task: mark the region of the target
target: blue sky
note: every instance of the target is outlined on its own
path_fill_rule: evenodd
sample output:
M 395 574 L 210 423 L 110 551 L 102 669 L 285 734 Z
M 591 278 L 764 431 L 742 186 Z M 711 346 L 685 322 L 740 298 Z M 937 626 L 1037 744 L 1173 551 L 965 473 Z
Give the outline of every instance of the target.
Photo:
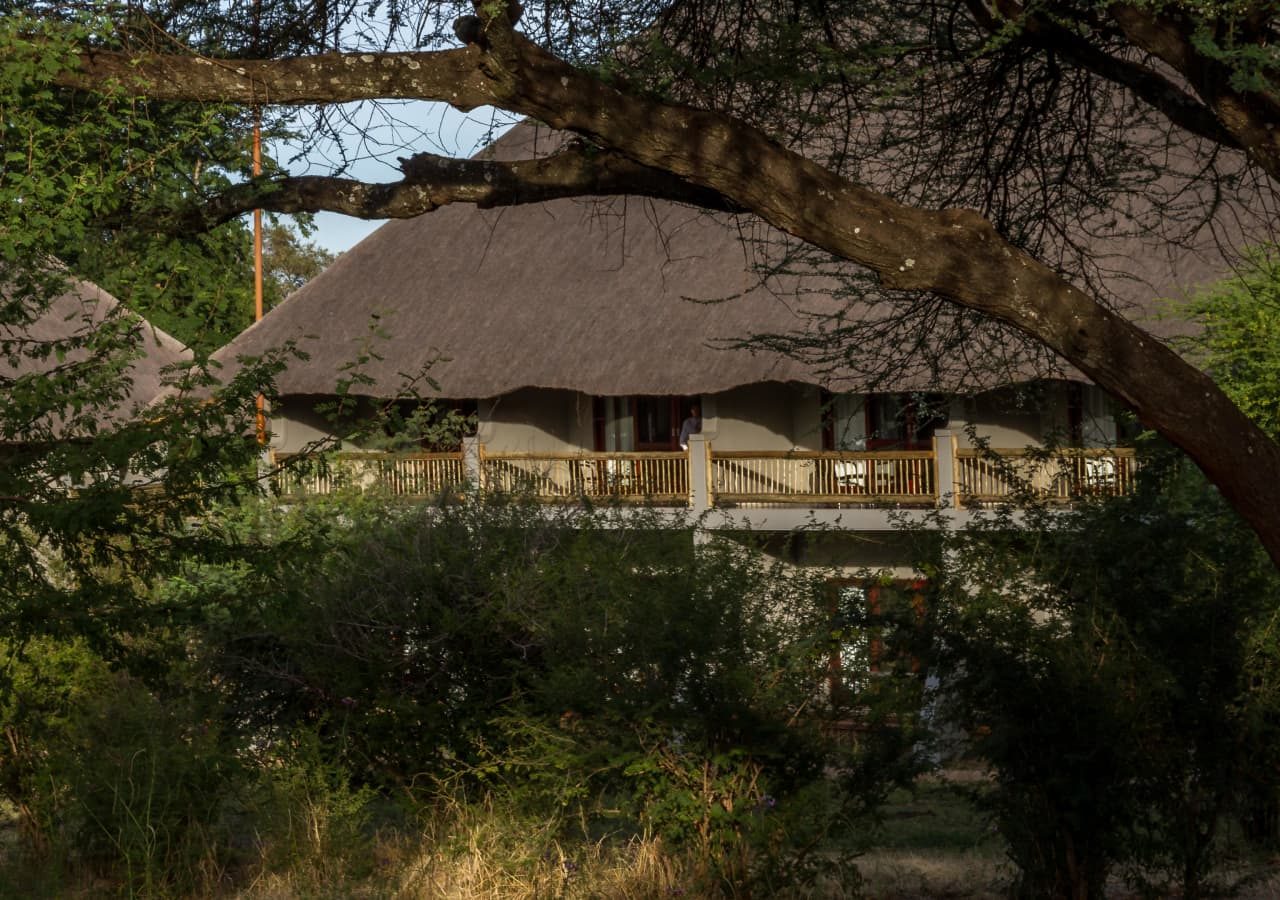
M 348 104 L 325 111 L 327 115 L 341 122 L 341 130 L 346 136 L 340 148 L 335 142 L 297 140 L 269 145 L 265 150 L 286 165 L 291 174 L 331 174 L 340 168 L 347 177 L 376 182 L 392 182 L 402 177 L 395 160 L 423 151 L 458 157 L 469 156 L 513 125 L 515 118 L 487 107 L 464 114 L 442 103 L 406 102 L 390 104 Z M 322 212 L 315 217 L 316 229 L 309 239 L 334 253 L 344 252 L 379 226 L 383 220 L 368 221 Z

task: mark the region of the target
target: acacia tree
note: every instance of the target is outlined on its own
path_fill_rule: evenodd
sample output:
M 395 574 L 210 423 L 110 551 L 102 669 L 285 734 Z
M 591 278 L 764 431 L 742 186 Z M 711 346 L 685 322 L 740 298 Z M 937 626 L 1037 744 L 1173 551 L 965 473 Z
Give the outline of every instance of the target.
M 284 365 L 280 353 L 258 361 L 217 389 L 211 372 L 185 358 L 180 346 L 69 270 L 59 259 L 78 250 L 128 280 L 128 265 L 155 263 L 164 253 L 108 251 L 100 220 L 139 184 L 165 172 L 166 153 L 182 158 L 187 150 L 104 102 L 71 103 L 40 85 L 61 62 L 30 59 L 0 76 L 0 370 L 0 633 L 0 704 L 11 700 L 12 659 L 37 635 L 87 639 L 112 660 L 144 657 L 152 650 L 138 636 L 155 624 L 168 627 L 192 611 L 154 603 L 147 586 L 194 555 L 231 553 L 220 539 L 191 529 L 191 518 L 218 504 L 257 491 L 252 421 L 255 394 L 270 391 L 271 377 Z M 195 111 L 196 126 L 212 126 Z
M 1207 183 L 1208 207 L 1224 181 L 1258 176 L 1257 190 L 1270 193 L 1280 175 L 1280 104 L 1273 4 L 1174 0 L 1114 4 L 1093 0 L 924 0 L 911 4 L 762 0 L 547 2 L 530 10 L 522 33 L 520 5 L 477 0 L 472 11 L 451 0 L 414 5 L 391 1 L 378 28 L 360 27 L 357 4 L 263 4 L 256 15 L 233 3 L 199 19 L 184 5 L 163 8 L 163 36 L 133 13 L 80 40 L 77 65 L 52 77 L 63 88 L 178 101 L 295 107 L 357 100 L 426 99 L 468 110 L 487 105 L 528 116 L 580 137 L 546 158 L 508 162 L 459 161 L 420 152 L 403 161 L 401 181 L 372 185 L 339 176 L 272 176 L 238 184 L 167 211 L 173 227 L 209 227 L 257 206 L 280 211 L 329 210 L 368 218 L 416 216 L 456 201 L 495 206 L 588 195 L 632 194 L 751 214 L 835 258 L 872 272 L 883 290 L 931 295 L 1028 335 L 1074 365 L 1188 454 L 1260 536 L 1274 561 L 1280 562 L 1280 449 L 1195 367 L 1113 309 L 1070 242 L 1053 238 L 1097 213 L 1119 208 L 1150 180 L 1118 185 L 1116 159 L 1133 162 L 1128 172 L 1171 172 L 1181 156 L 1190 194 Z M 46 23 L 40 38 L 9 36 L 3 53 L 17 56 L 54 38 Z M 879 190 L 875 171 L 908 173 Z M 444 50 L 449 22 L 463 47 Z M 1157 136 L 1135 151 L 1136 133 Z

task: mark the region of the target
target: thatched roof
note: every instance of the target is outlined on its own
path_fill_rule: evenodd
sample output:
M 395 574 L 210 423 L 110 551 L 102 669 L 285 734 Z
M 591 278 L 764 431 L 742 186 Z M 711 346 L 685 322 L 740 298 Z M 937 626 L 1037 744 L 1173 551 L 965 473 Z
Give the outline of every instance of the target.
M 91 283 L 71 278 L 67 290 L 54 298 L 36 319 L 24 327 L 0 324 L 0 344 L 10 344 L 20 349 L 11 360 L 0 356 L 0 379 L 14 379 L 25 375 L 51 373 L 57 368 L 84 361 L 88 355 L 84 349 L 72 349 L 60 358 L 51 354 L 42 359 L 30 354 L 37 348 L 77 341 L 88 336 L 110 318 L 122 315 L 137 330 L 139 355 L 128 368 L 129 389 L 120 403 L 95 415 L 100 424 L 127 419 L 156 398 L 165 386 L 163 382 L 166 369 L 192 359 L 192 353 L 176 339 L 123 307 L 115 297 Z
M 831 314 L 845 306 L 828 281 L 779 276 L 763 281 L 756 264 L 780 236 L 757 221 L 712 214 L 665 202 L 620 196 L 606 200 L 560 201 L 490 211 L 459 203 L 414 219 L 388 222 L 217 354 L 224 363 L 296 340 L 310 361 L 292 364 L 276 383 L 282 394 L 331 394 L 344 369 L 363 357 L 352 393 L 392 397 L 407 377 L 428 366 L 444 397 L 493 397 L 524 387 L 563 388 L 598 395 L 713 393 L 749 383 L 776 381 L 831 385 L 847 391 L 872 387 L 862 372 L 804 362 L 766 349 L 726 349 L 725 340 L 816 329 L 811 313 Z M 1218 257 L 1112 241 L 1102 263 L 1116 269 L 1115 295 L 1145 300 L 1183 285 L 1212 280 Z M 555 133 L 525 123 L 503 137 L 488 151 L 501 159 L 554 150 L 560 139 Z M 954 387 L 1031 377 L 1033 370 L 1024 364 L 976 379 L 963 372 L 932 373 Z M 905 370 L 874 386 L 882 390 L 925 387 L 927 375 Z M 881 358 L 907 358 L 919 336 L 910 332 L 894 336 Z M 997 331 L 984 339 L 1006 345 L 1010 335 Z M 1006 347 L 992 345 L 975 355 L 1002 355 Z M 755 240 L 743 242 L 744 226 Z

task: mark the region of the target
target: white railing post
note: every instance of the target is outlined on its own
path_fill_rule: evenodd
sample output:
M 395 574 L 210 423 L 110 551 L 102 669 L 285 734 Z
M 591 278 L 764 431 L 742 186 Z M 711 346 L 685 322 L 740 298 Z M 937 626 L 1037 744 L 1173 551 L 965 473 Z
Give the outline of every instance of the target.
M 701 515 L 710 508 L 709 486 L 709 443 L 703 434 L 690 434 L 688 444 L 688 472 L 690 488 L 690 509 L 695 516 Z
M 949 429 L 937 429 L 934 434 L 935 482 L 939 506 L 953 508 L 958 505 L 955 474 L 955 433 Z
M 464 477 L 477 490 L 482 489 L 482 468 L 481 464 L 482 450 L 478 436 L 463 436 L 461 443 Z

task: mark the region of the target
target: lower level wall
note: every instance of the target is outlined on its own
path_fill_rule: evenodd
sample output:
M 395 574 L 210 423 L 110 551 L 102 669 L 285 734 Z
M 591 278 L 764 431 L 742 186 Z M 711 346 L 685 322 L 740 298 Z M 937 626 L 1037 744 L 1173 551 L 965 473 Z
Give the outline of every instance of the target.
M 766 554 L 790 567 L 818 572 L 834 580 L 857 580 L 870 577 L 887 577 L 897 580 L 911 580 L 921 577 L 920 566 L 929 564 L 937 554 L 936 546 L 923 544 L 917 535 L 894 531 L 880 532 L 837 531 L 833 529 L 797 532 L 789 534 L 753 532 L 717 532 L 717 539 L 737 541 Z

